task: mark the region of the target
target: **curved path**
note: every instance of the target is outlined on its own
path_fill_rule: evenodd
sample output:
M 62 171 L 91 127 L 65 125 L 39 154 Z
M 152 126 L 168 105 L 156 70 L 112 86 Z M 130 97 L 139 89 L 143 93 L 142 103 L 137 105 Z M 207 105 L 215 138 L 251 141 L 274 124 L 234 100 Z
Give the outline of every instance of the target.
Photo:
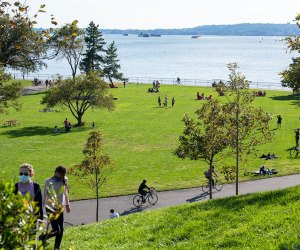
M 137 212 L 140 212 L 165 207 L 176 205 L 208 200 L 208 196 L 202 192 L 201 188 L 193 188 L 189 189 L 185 189 L 168 191 L 158 192 L 159 202 L 154 206 L 149 206 L 145 205 L 142 209 L 136 209 L 131 202 L 134 195 L 105 198 L 99 199 L 99 220 L 104 220 L 109 218 L 109 210 L 112 208 L 122 216 Z M 286 188 L 294 186 L 300 185 L 300 174 L 269 178 L 252 181 L 241 182 L 239 185 L 239 194 L 245 194 Z M 80 225 L 95 222 L 96 204 L 95 198 L 90 200 L 84 200 L 71 202 L 71 213 L 65 216 L 66 225 Z M 225 184 L 221 192 L 216 192 L 214 189 L 213 198 L 222 198 L 236 195 L 235 194 L 235 184 Z

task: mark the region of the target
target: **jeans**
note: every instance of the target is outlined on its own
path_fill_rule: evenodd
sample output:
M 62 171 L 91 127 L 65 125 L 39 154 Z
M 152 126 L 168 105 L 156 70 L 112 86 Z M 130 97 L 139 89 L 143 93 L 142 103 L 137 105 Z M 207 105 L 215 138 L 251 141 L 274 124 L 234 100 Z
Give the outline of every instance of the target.
M 215 183 L 214 182 L 214 178 L 212 176 L 211 180 L 212 178 L 212 187 L 214 187 Z M 208 184 L 210 184 L 210 177 L 206 177 L 208 180 Z
M 51 220 L 51 224 L 52 230 L 47 237 L 47 239 L 54 237 L 55 237 L 55 240 L 54 249 L 60 249 L 61 242 L 63 237 L 64 225 L 64 216 L 63 211 L 56 220 Z M 49 213 L 47 210 L 47 214 L 49 215 Z

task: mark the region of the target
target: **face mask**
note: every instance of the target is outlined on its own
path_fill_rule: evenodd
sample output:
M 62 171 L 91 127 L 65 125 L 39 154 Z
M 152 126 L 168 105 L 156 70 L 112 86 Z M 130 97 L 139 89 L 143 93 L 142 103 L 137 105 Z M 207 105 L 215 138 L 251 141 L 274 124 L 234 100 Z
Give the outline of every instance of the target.
M 64 181 L 56 176 L 53 177 L 53 178 L 55 182 Z
M 25 183 L 29 182 L 30 178 L 30 176 L 27 176 L 24 175 L 20 176 L 20 182 Z

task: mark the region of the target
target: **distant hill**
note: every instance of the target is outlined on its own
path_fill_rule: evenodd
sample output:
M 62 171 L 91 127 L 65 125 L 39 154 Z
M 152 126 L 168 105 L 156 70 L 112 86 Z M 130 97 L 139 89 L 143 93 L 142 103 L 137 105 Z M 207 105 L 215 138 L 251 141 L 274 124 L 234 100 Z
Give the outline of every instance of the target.
M 124 30 L 118 29 L 103 29 L 102 32 L 106 34 L 122 34 L 126 33 L 131 34 L 147 33 L 150 34 L 173 35 L 215 35 L 238 36 L 279 36 L 300 35 L 300 30 L 296 24 L 255 24 L 243 23 L 245 24 L 225 25 L 208 25 L 200 26 L 192 28 L 174 29 L 158 29 L 148 30 L 128 29 Z

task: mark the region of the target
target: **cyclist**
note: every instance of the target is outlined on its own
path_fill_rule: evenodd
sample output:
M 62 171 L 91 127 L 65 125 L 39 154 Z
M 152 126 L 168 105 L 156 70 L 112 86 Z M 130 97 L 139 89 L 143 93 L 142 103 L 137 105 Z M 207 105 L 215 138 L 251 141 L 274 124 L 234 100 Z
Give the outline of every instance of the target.
M 219 177 L 218 176 L 215 171 L 214 168 L 214 166 L 211 166 L 211 170 L 210 168 L 204 172 L 205 177 L 206 177 L 209 181 L 212 176 L 212 173 L 215 177 Z M 212 186 L 213 186 L 215 185 L 214 180 L 214 178 L 212 178 Z
M 138 189 L 138 193 L 142 195 L 143 204 L 145 202 L 144 195 L 145 197 L 148 192 L 144 189 L 148 189 L 150 192 L 150 189 L 146 184 L 147 181 L 145 180 L 143 180 Z

